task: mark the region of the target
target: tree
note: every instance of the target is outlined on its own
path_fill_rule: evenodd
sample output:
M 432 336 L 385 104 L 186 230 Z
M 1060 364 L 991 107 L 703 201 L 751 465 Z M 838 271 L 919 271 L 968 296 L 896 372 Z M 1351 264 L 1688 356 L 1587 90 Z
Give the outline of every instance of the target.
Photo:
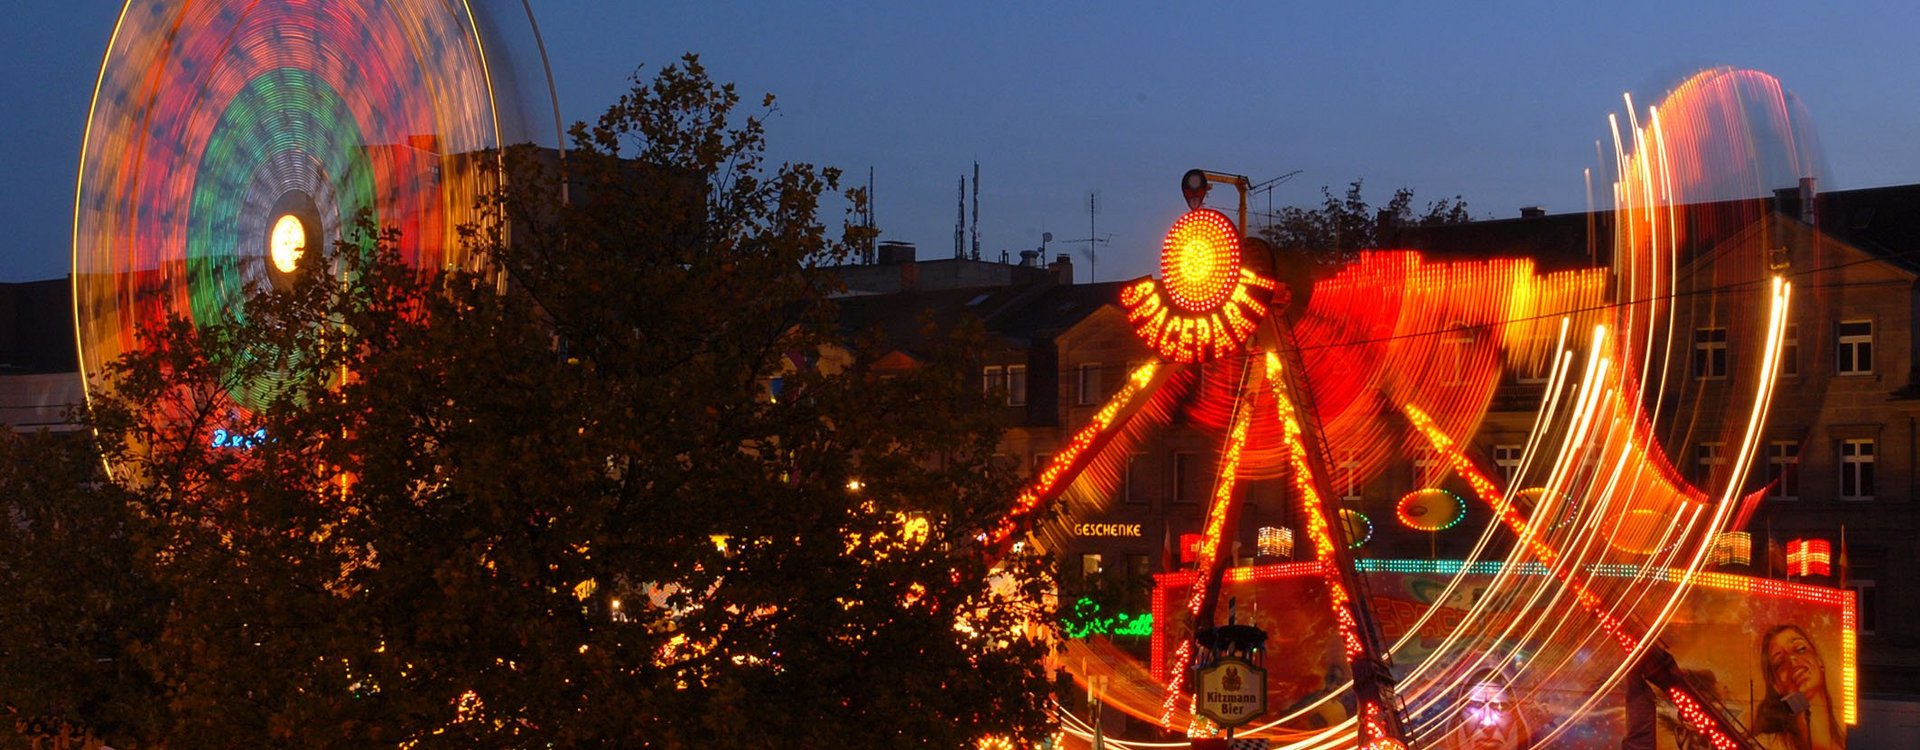
M 1349 261 L 1360 251 L 1393 246 L 1402 229 L 1468 222 L 1472 219 L 1464 199 L 1458 196 L 1429 203 L 1424 213 L 1415 216 L 1412 211 L 1414 192 L 1411 188 L 1399 188 L 1387 205 L 1376 210 L 1363 197 L 1361 179 L 1355 179 L 1341 197 L 1334 196 L 1326 186 L 1322 187 L 1323 205 L 1316 209 L 1286 207 L 1280 211 L 1275 224 L 1262 231 L 1262 236 L 1277 248 L 1305 252 L 1319 264 L 1335 265 Z
M 839 172 L 804 164 L 764 168 L 761 117 L 739 117 L 734 87 L 711 82 L 695 56 L 636 84 L 594 124 L 576 124 L 564 178 L 522 151 L 506 155 L 515 177 L 490 206 L 496 219 L 468 233 L 485 273 L 412 269 L 398 263 L 394 236 L 375 233 L 307 259 L 301 283 L 252 297 L 243 320 L 167 327 L 109 371 L 115 387 L 91 412 L 125 502 L 137 511 L 142 582 L 165 601 L 128 640 L 165 714 L 120 736 L 147 745 L 739 747 L 969 746 L 985 735 L 1037 739 L 1047 728 L 1045 561 L 986 554 L 976 540 L 1010 509 L 1013 481 L 989 463 L 1000 426 L 966 376 L 963 346 L 900 378 L 869 376 L 868 353 L 840 337 L 822 264 L 846 257 L 865 238 L 850 224 L 832 238 L 817 215 Z M 549 199 L 562 178 L 577 200 L 562 206 Z M 8 703 L 29 689 L 6 676 L 0 689 Z M 269 395 L 245 409 L 238 392 Z M 209 442 L 215 429 L 246 440 Z

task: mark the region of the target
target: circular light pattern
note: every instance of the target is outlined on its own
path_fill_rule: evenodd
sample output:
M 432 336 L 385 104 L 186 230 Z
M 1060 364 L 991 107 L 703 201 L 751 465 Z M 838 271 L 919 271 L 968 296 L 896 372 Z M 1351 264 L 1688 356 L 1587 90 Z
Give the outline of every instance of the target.
M 1370 541 L 1374 531 L 1374 527 L 1371 521 L 1365 514 L 1353 509 L 1341 509 L 1340 516 L 1350 549 L 1357 549 Z
M 104 386 L 96 375 L 103 365 L 139 347 L 141 332 L 175 314 L 201 326 L 247 317 L 242 303 L 249 289 L 284 284 L 304 251 L 368 237 L 362 230 L 397 232 L 396 250 L 403 261 L 424 268 L 464 265 L 459 229 L 483 218 L 474 206 L 491 187 L 491 150 L 539 131 L 511 87 L 510 55 L 492 34 L 527 22 L 523 6 L 491 16 L 474 4 L 422 0 L 227 0 L 189 3 L 127 2 L 100 71 L 83 146 L 74 217 L 73 284 L 82 369 L 90 392 Z M 256 409 L 280 389 L 276 382 L 238 384 L 230 393 L 237 408 Z M 255 356 L 279 359 L 281 352 L 261 351 Z
M 1234 224 L 1227 216 L 1216 210 L 1202 208 L 1188 212 L 1175 222 L 1165 237 L 1161 261 L 1162 281 L 1172 304 L 1186 311 L 1202 313 L 1219 309 L 1229 300 L 1240 277 L 1241 259 L 1241 240 Z
M 1418 531 L 1435 532 L 1456 526 L 1465 516 L 1466 506 L 1464 500 L 1450 492 L 1437 488 L 1424 488 L 1405 494 L 1397 504 L 1396 515 L 1402 525 Z
M 1554 502 L 1548 505 L 1542 505 L 1547 497 L 1545 487 L 1530 487 L 1518 491 L 1512 496 L 1518 506 L 1530 509 L 1531 517 L 1536 519 L 1543 518 L 1551 519 L 1550 525 L 1541 528 L 1536 522 L 1536 528 L 1557 530 L 1565 527 L 1576 519 L 1579 513 L 1579 503 L 1563 492 L 1555 495 Z
M 292 214 L 285 214 L 278 219 L 273 228 L 269 242 L 269 255 L 274 268 L 283 273 L 293 273 L 306 248 L 306 229 L 298 217 Z

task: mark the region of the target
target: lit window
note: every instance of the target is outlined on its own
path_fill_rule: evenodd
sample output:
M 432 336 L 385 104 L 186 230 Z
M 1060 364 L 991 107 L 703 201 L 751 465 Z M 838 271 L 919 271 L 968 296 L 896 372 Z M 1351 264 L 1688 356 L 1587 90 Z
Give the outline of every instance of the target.
M 1727 353 L 1727 329 L 1720 327 L 1698 328 L 1694 330 L 1694 349 L 1693 369 L 1695 379 L 1724 379 L 1727 375 L 1728 360 Z
M 1102 563 L 1102 556 L 1097 553 L 1086 553 L 1081 555 L 1081 562 L 1082 574 L 1084 577 L 1091 578 L 1099 576 L 1103 572 Z
M 1725 462 L 1724 443 L 1714 442 L 1704 442 L 1696 445 L 1697 482 L 1704 485 L 1717 478 L 1719 469 Z
M 1869 320 L 1842 321 L 1838 324 L 1837 353 L 1837 372 L 1844 375 L 1861 374 L 1870 374 L 1872 370 L 1873 325 Z
M 1204 473 L 1200 466 L 1199 454 L 1191 452 L 1177 452 L 1173 454 L 1174 464 L 1174 503 L 1197 503 L 1207 494 L 1208 489 L 1202 485 Z
M 1342 488 L 1341 500 L 1361 500 L 1358 470 L 1360 466 L 1355 450 L 1344 450 L 1341 455 L 1341 459 L 1337 465 L 1338 475 Z
M 1766 469 L 1766 480 L 1769 484 L 1767 497 L 1783 500 L 1797 500 L 1799 496 L 1799 454 L 1800 444 L 1796 441 L 1771 441 L 1768 445 Z
M 1077 369 L 1077 404 L 1083 406 L 1096 404 L 1105 395 L 1102 391 L 1101 367 L 1100 363 L 1081 363 Z
M 1007 399 L 1007 404 L 1011 406 L 1019 406 L 1027 404 L 1027 367 L 1023 365 L 1010 365 L 1005 368 Z
M 1512 487 L 1517 481 L 1523 446 L 1519 445 L 1495 445 L 1494 450 L 1494 463 L 1507 487 Z
M 1875 581 L 1855 579 L 1848 581 L 1848 588 L 1852 590 L 1856 597 L 1856 625 L 1859 634 L 1872 634 L 1877 628 L 1877 598 Z
M 999 397 L 1006 390 L 1006 381 L 1005 368 L 1001 366 L 988 366 L 983 369 L 982 381 L 984 394 L 990 399 Z
M 1873 439 L 1851 439 L 1842 441 L 1840 447 L 1840 495 L 1842 500 L 1871 500 L 1874 494 L 1874 479 L 1875 445 Z
M 1779 375 L 1785 377 L 1798 377 L 1800 373 L 1800 349 L 1797 331 L 1797 325 L 1791 324 L 1785 326 L 1783 336 L 1779 367 Z

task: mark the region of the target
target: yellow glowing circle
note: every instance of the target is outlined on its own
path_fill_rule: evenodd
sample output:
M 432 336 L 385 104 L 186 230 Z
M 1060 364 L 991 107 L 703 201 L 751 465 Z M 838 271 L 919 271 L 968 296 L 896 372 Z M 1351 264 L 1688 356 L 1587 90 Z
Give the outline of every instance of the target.
M 295 215 L 289 214 L 280 217 L 274 225 L 270 235 L 269 246 L 269 257 L 275 268 L 284 273 L 294 273 L 305 249 L 306 237 L 304 225 Z
M 1161 262 L 1162 280 L 1169 299 L 1175 306 L 1190 312 L 1206 313 L 1219 309 L 1230 299 L 1239 279 L 1241 263 L 1241 241 L 1234 223 L 1221 212 L 1210 209 L 1197 209 L 1182 216 L 1171 228 L 1165 238 Z

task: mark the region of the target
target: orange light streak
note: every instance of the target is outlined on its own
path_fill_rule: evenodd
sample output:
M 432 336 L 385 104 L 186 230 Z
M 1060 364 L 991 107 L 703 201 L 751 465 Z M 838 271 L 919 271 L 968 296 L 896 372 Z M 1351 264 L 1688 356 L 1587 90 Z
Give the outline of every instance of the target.
M 1019 521 L 1045 502 L 1055 496 L 1062 487 L 1062 480 L 1077 476 L 1080 465 L 1090 456 L 1091 450 L 1104 437 L 1109 437 L 1120 415 L 1153 381 L 1162 368 L 1158 362 L 1147 362 L 1130 374 L 1125 384 L 1090 421 L 1072 437 L 1015 500 L 1013 508 L 984 540 L 991 546 L 1007 539 L 1017 527 Z

